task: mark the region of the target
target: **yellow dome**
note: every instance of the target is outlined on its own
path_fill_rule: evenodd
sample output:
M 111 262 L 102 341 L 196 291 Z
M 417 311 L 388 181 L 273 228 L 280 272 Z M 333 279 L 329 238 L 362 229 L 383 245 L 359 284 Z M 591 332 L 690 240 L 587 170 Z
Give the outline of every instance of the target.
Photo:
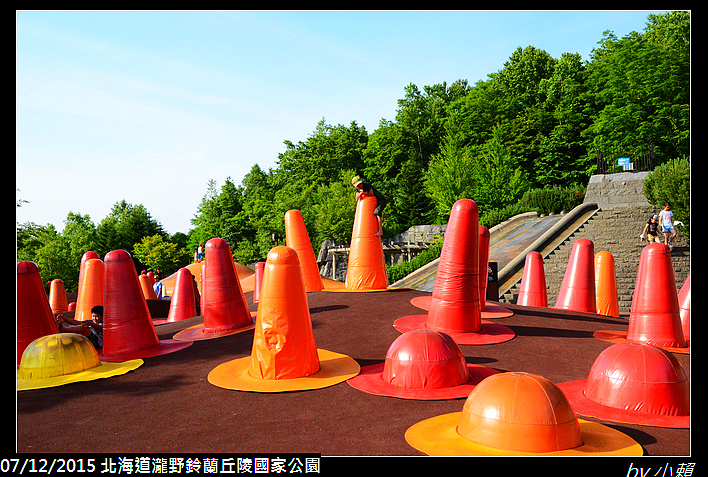
M 28 345 L 22 356 L 20 366 L 16 376 L 21 379 L 37 379 L 54 377 L 81 372 L 101 365 L 98 353 L 91 342 L 84 336 L 72 333 L 58 333 L 44 336 L 36 339 Z

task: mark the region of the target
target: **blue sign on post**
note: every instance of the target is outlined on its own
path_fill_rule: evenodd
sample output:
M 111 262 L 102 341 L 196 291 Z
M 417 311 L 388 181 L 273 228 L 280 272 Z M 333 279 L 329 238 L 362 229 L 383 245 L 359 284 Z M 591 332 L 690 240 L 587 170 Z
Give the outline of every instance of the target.
M 618 158 L 617 166 L 626 166 L 630 164 L 630 158 Z

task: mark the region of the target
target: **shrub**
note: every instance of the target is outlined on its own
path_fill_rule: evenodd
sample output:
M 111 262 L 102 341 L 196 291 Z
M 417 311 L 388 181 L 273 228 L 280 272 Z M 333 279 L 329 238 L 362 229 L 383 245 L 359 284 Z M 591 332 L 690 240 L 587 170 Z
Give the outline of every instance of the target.
M 669 203 L 674 213 L 674 220 L 682 222 L 684 226 L 676 225 L 686 236 L 690 236 L 690 157 L 685 156 L 667 162 L 656 167 L 654 171 L 645 178 L 643 185 L 643 190 L 648 203 L 662 209 L 665 202 Z

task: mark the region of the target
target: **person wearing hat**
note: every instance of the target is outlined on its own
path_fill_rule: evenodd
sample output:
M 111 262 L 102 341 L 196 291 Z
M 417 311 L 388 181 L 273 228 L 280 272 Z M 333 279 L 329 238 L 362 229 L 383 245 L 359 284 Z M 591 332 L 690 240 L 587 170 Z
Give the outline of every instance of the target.
M 382 224 L 382 213 L 387 203 L 387 201 L 383 194 L 382 194 L 368 182 L 364 182 L 358 175 L 352 178 L 352 183 L 356 190 L 356 199 L 360 201 L 363 196 L 374 196 L 377 200 L 377 205 L 374 211 L 374 215 L 376 216 L 379 229 L 375 235 L 380 237 L 383 233 Z
M 658 217 L 657 215 L 653 215 L 647 222 L 640 236 L 642 242 L 646 239 L 650 243 L 659 242 L 658 230 L 659 226 Z

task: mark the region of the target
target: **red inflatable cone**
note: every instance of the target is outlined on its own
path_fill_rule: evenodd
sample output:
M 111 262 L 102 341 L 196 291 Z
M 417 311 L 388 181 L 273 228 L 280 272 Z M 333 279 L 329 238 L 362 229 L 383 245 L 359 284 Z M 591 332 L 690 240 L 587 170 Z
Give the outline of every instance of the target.
M 104 264 L 99 258 L 89 258 L 83 263 L 82 272 L 82 282 L 78 292 L 75 315 L 74 319 L 78 321 L 86 321 L 92 319 L 91 310 L 94 306 L 103 306 L 104 302 L 104 281 L 105 269 Z
M 479 264 L 478 249 L 479 237 L 478 208 L 475 202 L 469 199 L 460 199 L 453 205 L 443 243 L 433 290 L 429 303 L 427 315 L 413 315 L 401 317 L 394 322 L 394 328 L 402 333 L 417 329 L 425 328 L 450 335 L 459 344 L 468 344 L 477 345 L 498 343 L 512 339 L 516 335 L 510 328 L 482 319 L 479 279 Z
M 616 281 L 615 264 L 613 255 L 607 251 L 601 251 L 596 254 L 595 260 L 596 309 L 598 314 L 615 317 L 619 317 L 619 305 Z
M 486 306 L 486 296 L 488 281 L 490 233 L 487 227 L 479 225 L 478 251 L 479 263 L 478 271 L 479 277 L 478 281 L 479 285 L 480 309 L 484 313 Z
M 211 238 L 206 245 L 206 265 L 204 269 L 206 274 L 205 284 L 207 291 L 203 301 L 204 313 L 204 324 L 205 332 L 219 332 L 233 330 L 252 325 L 253 320 L 248 308 L 239 280 L 236 273 L 230 247 L 224 239 L 218 238 Z
M 679 292 L 678 296 L 680 308 L 680 316 L 684 337 L 687 342 L 687 344 L 690 343 L 690 303 L 691 299 L 690 280 L 690 272 L 684 284 Z
M 130 254 L 123 250 L 116 250 L 108 253 L 105 258 L 103 338 L 102 361 L 125 361 L 133 359 L 160 355 L 179 350 L 191 344 L 191 342 L 178 342 L 171 340 L 159 341 L 148 308 L 147 303 L 141 292 L 137 274 Z
M 568 264 L 556 303 L 554 308 L 589 313 L 596 313 L 595 279 L 594 274 L 594 246 L 591 240 L 585 239 L 578 239 L 573 246 Z
M 374 196 L 365 196 L 357 201 L 357 205 L 348 261 L 348 265 L 345 282 L 345 288 L 349 290 L 382 290 L 388 288 L 388 281 L 381 238 L 375 235 L 378 231 L 378 225 L 377 220 L 373 213 L 378 201 Z
M 34 262 L 29 261 L 17 262 L 17 365 L 19 366 L 23 352 L 30 343 L 36 339 L 46 335 L 58 333 L 58 325 L 53 315 L 42 281 L 38 267 Z
M 193 276 L 187 268 L 181 268 L 177 273 L 176 277 L 168 315 L 167 322 L 174 322 L 179 321 L 197 316 L 194 280 Z
M 301 212 L 298 210 L 290 210 L 285 213 L 285 223 L 286 245 L 295 250 L 298 255 L 299 260 L 306 292 L 320 291 L 324 288 L 314 252 Z
M 526 255 L 520 289 L 516 304 L 525 306 L 548 307 L 547 292 L 543 259 L 542 255 L 539 252 L 533 251 Z
M 262 283 L 263 274 L 266 262 L 259 262 L 255 264 L 255 269 L 254 288 L 252 302 L 254 303 L 258 303 L 260 298 L 260 291 Z
M 683 334 L 680 317 L 680 311 L 676 284 L 669 247 L 663 244 L 653 243 L 645 247 L 641 254 L 636 284 L 631 309 L 627 334 L 627 340 L 661 347 L 676 348 L 686 348 L 687 344 Z
M 173 336 L 175 340 L 201 340 L 222 337 L 253 329 L 254 322 L 238 278 L 230 247 L 223 238 L 212 238 L 206 244 L 206 260 L 202 268 L 201 275 L 202 286 L 201 311 L 204 317 L 204 323 L 181 331 Z
M 54 279 L 50 284 L 50 288 L 49 301 L 51 309 L 54 314 L 68 312 L 68 304 L 67 297 L 63 281 L 59 279 Z
M 460 199 L 453 205 L 448 224 L 439 261 L 426 327 L 433 330 L 448 333 L 462 332 L 467 333 L 480 331 L 481 327 L 481 315 L 479 289 L 479 269 L 478 246 L 479 239 L 478 220 L 478 208 L 476 203 L 469 199 Z

